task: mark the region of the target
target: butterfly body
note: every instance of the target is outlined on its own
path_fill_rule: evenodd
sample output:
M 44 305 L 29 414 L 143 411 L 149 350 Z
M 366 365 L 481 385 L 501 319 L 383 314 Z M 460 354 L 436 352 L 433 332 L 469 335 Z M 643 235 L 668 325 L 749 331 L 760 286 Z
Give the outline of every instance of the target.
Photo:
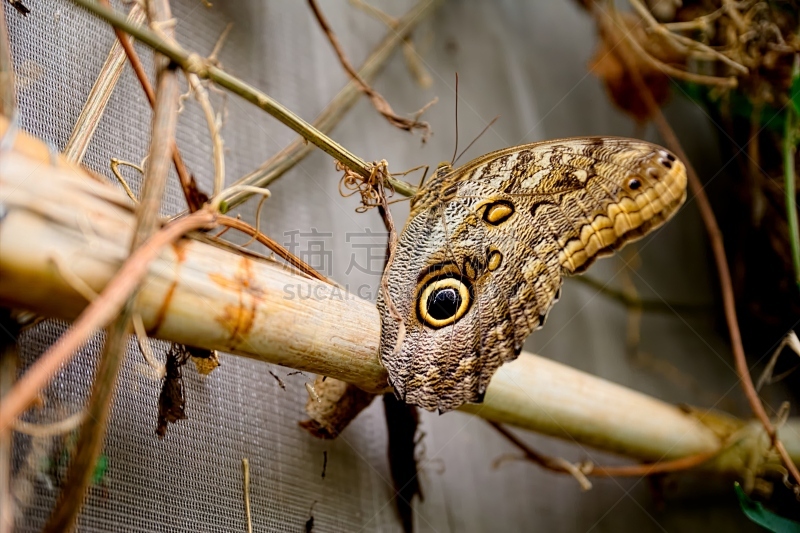
M 608 254 L 665 222 L 685 200 L 686 174 L 684 165 L 663 148 L 641 141 L 606 137 L 541 142 L 493 152 L 455 169 L 444 163 L 412 200 L 410 216 L 398 242 L 387 276 L 388 297 L 398 312 L 396 316 L 387 309 L 387 294 L 380 293 L 378 303 L 382 318 L 381 358 L 397 395 L 409 403 L 431 410 L 448 411 L 464 403 L 481 401 L 492 375 L 502 363 L 516 358 L 530 332 L 542 326 L 552 305 L 558 300 L 563 276 L 581 273 L 597 258 Z

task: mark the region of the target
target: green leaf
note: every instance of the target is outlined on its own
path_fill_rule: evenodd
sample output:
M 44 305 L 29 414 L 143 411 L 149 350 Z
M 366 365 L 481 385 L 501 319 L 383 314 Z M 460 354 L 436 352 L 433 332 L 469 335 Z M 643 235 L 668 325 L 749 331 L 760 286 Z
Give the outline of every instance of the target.
M 756 502 L 746 495 L 738 482 L 735 482 L 735 490 L 742 510 L 750 520 L 768 530 L 777 533 L 800 533 L 800 524 L 787 519 L 773 513 L 765 509 L 760 502 Z
M 792 79 L 792 82 L 790 88 L 790 98 L 792 102 L 794 109 L 796 113 L 800 114 L 800 75 L 795 74 Z
M 98 458 L 95 467 L 92 478 L 92 484 L 97 485 L 101 483 L 107 471 L 108 465 L 108 459 L 105 454 L 101 454 Z

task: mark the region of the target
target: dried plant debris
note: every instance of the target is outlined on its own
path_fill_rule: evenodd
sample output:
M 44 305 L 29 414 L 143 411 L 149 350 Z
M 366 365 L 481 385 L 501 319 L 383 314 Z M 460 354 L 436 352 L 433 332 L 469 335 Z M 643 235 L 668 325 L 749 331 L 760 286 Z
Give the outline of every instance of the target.
M 305 533 L 312 533 L 314 528 L 315 518 L 314 520 L 313 509 L 317 502 L 318 501 L 314 501 L 311 506 L 309 510 L 309 517 L 305 523 Z
M 334 379 L 326 379 L 319 377 L 315 381 L 313 389 L 316 393 L 316 398 L 309 396 L 305 409 L 311 419 L 299 422 L 301 426 L 317 438 L 328 439 L 335 439 L 357 415 L 371 403 L 375 395 L 364 391 L 353 385 Z
M 606 32 L 601 29 L 599 42 L 594 56 L 589 65 L 590 71 L 602 80 L 610 97 L 616 106 L 634 117 L 641 124 L 649 119 L 648 109 L 620 58 L 613 50 L 626 45 L 622 32 L 627 32 L 634 39 L 644 42 L 648 40 L 645 31 L 634 16 L 627 14 L 619 18 L 626 25 L 617 32 Z M 658 104 L 663 105 L 668 99 L 670 92 L 670 78 L 660 70 L 644 60 L 637 57 L 636 61 L 639 72 Z M 664 50 L 663 55 L 667 55 Z
M 276 374 L 270 370 L 269 372 L 272 377 L 278 382 L 278 385 L 282 388 L 280 389 L 286 390 L 286 386 L 282 379 Z
M 384 395 L 384 404 L 388 433 L 388 457 L 396 495 L 395 498 L 396 506 L 402 522 L 404 531 L 408 533 L 413 532 L 413 516 L 412 501 L 415 495 L 423 498 L 421 487 L 419 483 L 417 463 L 415 454 L 416 442 L 415 438 L 419 421 L 418 414 L 416 407 L 401 402 L 391 393 Z
M 328 461 L 328 453 L 327 451 L 323 451 L 323 465 L 322 469 L 321 478 L 324 480 L 326 476 L 327 467 Z
M 173 343 L 167 355 L 166 364 L 166 372 L 158 402 L 158 419 L 156 433 L 161 439 L 165 436 L 168 424 L 176 422 L 187 418 L 185 411 L 185 400 L 182 368 L 187 362 L 192 353 L 184 345 Z
M 190 174 L 189 178 L 190 178 L 185 191 L 187 203 L 192 211 L 195 211 L 204 205 L 209 201 L 209 196 L 204 192 L 200 190 L 196 180 L 194 174 Z
M 215 369 L 220 366 L 219 353 L 215 350 L 211 350 L 185 345 L 185 349 L 187 350 L 199 373 L 205 376 L 210 374 Z
M 8 0 L 8 3 L 21 14 L 24 16 L 31 12 L 30 9 L 23 4 L 22 0 Z

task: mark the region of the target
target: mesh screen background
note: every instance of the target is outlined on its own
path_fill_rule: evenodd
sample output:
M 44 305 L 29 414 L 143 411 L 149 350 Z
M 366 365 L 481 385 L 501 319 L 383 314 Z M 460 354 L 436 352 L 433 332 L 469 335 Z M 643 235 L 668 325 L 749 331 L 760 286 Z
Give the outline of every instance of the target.
M 202 378 L 190 363 L 185 369 L 188 420 L 171 425 L 162 442 L 154 434 L 159 385 L 132 342 L 122 372 L 104 450 L 108 465 L 101 482 L 91 488 L 79 522 L 80 531 L 245 531 L 241 458 L 250 460 L 252 514 L 255 531 L 301 531 L 314 501 L 315 531 L 401 531 L 391 500 L 383 409 L 377 401 L 335 442 L 316 441 L 297 426 L 306 398 L 303 376 L 286 376 L 290 370 L 222 354 L 222 367 Z M 504 116 L 469 152 L 473 157 L 492 149 L 546 138 L 592 134 L 635 135 L 634 126 L 609 107 L 599 83 L 585 73 L 595 36 L 590 20 L 568 1 L 534 5 L 509 0 L 494 3 L 449 1 L 416 32 L 418 48 L 435 81 L 432 89 L 419 89 L 397 53 L 375 85 L 400 113 L 414 111 L 437 95 L 441 100 L 425 115 L 437 132 L 427 145 L 387 124 L 362 100 L 332 135 L 365 160 L 388 158 L 394 171 L 450 158 L 453 145 L 453 71 L 461 74 L 459 123 L 464 144 L 496 114 Z M 574 481 L 518 462 L 492 468 L 493 459 L 512 450 L 484 422 L 462 413 L 422 416 L 424 501 L 416 504 L 415 523 L 418 531 L 562 530 L 567 531 L 701 531 L 709 527 L 748 530 L 727 490 L 714 492 L 696 478 L 683 479 L 666 487 L 667 506 L 657 507 L 644 480 L 597 480 L 593 491 L 582 494 Z M 745 414 L 724 344 L 708 321 L 696 316 L 645 316 L 642 327 L 642 350 L 671 363 L 688 380 L 678 383 L 649 368 L 632 366 L 625 356 L 625 311 L 585 287 L 569 282 L 545 329 L 531 337 L 528 349 L 669 401 L 721 407 Z M 207 55 L 228 21 L 236 25 L 220 57 L 226 69 L 257 86 L 310 121 L 347 81 L 305 3 L 286 0 L 218 2 L 208 10 L 200 0 L 173 0 L 178 39 L 187 48 Z M 25 19 L 5 5 L 18 77 L 21 127 L 62 150 L 114 38 L 110 29 L 64 0 L 27 0 L 32 13 Z M 262 229 L 280 241 L 292 230 L 329 232 L 330 275 L 353 288 L 364 285 L 373 299 L 378 277 L 348 267 L 355 251 L 348 232 L 384 232 L 376 214 L 355 215 L 356 201 L 340 198 L 331 158 L 317 152 L 274 185 L 262 217 Z M 639 246 L 643 296 L 708 303 L 713 295 L 705 271 L 705 244 L 693 210 L 685 209 L 671 224 Z M 108 162 L 113 157 L 138 163 L 147 154 L 151 114 L 137 81 L 127 65 L 85 158 L 85 165 L 109 177 Z M 65 463 L 59 439 L 34 439 L 17 434 L 14 444 L 14 494 L 19 508 L 18 531 L 39 531 L 59 491 Z M 215 109 L 227 108 L 224 130 L 228 182 L 248 172 L 295 138 L 292 132 L 242 100 L 212 92 Z M 98 334 L 44 393 L 45 407 L 24 417 L 33 423 L 58 420 L 80 409 L 88 394 L 102 340 Z M 354 64 L 359 64 L 386 31 L 382 25 L 341 0 L 320 2 Z M 189 99 L 180 117 L 178 142 L 188 167 L 207 191 L 213 174 L 206 123 L 197 105 Z M 49 319 L 20 336 L 21 372 L 65 330 L 66 324 Z M 679 101 L 672 110 L 680 134 L 695 140 L 686 144 L 696 153 L 709 152 L 714 127 L 697 128 L 700 111 Z M 525 438 L 546 454 L 620 464 L 619 458 L 530 434 Z M 163 214 L 177 213 L 185 205 L 173 172 L 164 199 Z M 600 280 L 617 276 L 619 263 L 606 259 L 590 271 Z M 375 2 L 400 16 L 412 2 Z M 139 175 L 124 171 L 135 192 L 140 191 Z M 253 202 L 239 210 L 246 220 L 254 220 Z M 398 203 L 395 218 L 403 221 L 408 207 Z M 268 371 L 281 375 L 288 389 L 283 391 Z M 328 453 L 326 478 L 321 478 L 323 451 Z M 150 71 L 152 56 L 137 46 Z M 161 358 L 167 344 L 156 343 Z

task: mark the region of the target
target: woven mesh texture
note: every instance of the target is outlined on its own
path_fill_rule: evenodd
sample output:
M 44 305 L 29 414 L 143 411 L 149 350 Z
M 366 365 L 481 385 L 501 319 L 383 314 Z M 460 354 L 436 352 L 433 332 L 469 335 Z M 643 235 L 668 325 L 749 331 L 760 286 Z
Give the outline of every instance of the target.
M 120 379 L 101 464 L 79 520 L 80 531 L 245 531 L 241 459 L 250 460 L 252 513 L 255 531 L 302 531 L 314 501 L 315 532 L 401 531 L 391 500 L 383 411 L 377 401 L 334 442 L 317 441 L 298 427 L 306 397 L 303 375 L 286 376 L 290 370 L 222 354 L 222 367 L 202 378 L 191 363 L 184 369 L 188 420 L 171 425 L 163 441 L 154 436 L 159 383 L 132 342 Z M 435 84 L 425 91 L 415 84 L 398 52 L 375 84 L 398 112 L 413 112 L 438 95 L 440 102 L 425 114 L 437 133 L 422 147 L 418 137 L 391 128 L 362 98 L 333 137 L 366 160 L 388 159 L 395 171 L 449 159 L 453 149 L 453 72 L 461 74 L 459 123 L 463 145 L 497 114 L 503 116 L 462 161 L 494 149 L 546 138 L 581 135 L 637 135 L 632 124 L 609 107 L 601 85 L 585 72 L 595 38 L 591 21 L 570 2 L 449 2 L 415 34 L 417 47 Z M 478 418 L 453 412 L 441 417 L 423 413 L 422 480 L 425 501 L 414 505 L 416 531 L 674 531 L 741 530 L 746 528 L 726 483 L 719 498 L 709 498 L 690 480 L 665 487 L 669 503 L 664 510 L 655 504 L 646 479 L 597 480 L 589 493 L 582 493 L 573 479 L 517 462 L 494 468 L 492 462 L 512 449 Z M 568 283 L 545 329 L 532 337 L 527 349 L 669 401 L 721 407 L 737 413 L 736 378 L 712 323 L 699 317 L 646 316 L 642 323 L 642 350 L 670 363 L 682 376 L 702 376 L 702 388 L 671 381 L 650 368 L 632 367 L 626 357 L 627 312 L 582 285 Z M 179 41 L 187 48 L 207 55 L 229 21 L 235 25 L 220 57 L 227 70 L 257 86 L 310 121 L 348 81 L 303 1 L 215 0 L 211 9 L 200 0 L 171 0 Z M 21 127 L 62 150 L 115 36 L 109 28 L 64 0 L 26 0 L 33 13 L 23 18 L 5 4 L 18 78 Z M 326 274 L 373 300 L 379 277 L 350 265 L 355 256 L 364 267 L 364 249 L 353 246 L 358 241 L 376 243 L 379 258 L 385 242 L 379 235 L 358 240 L 347 234 L 384 231 L 376 213 L 355 214 L 356 200 L 340 198 L 332 160 L 318 151 L 275 184 L 263 212 L 261 229 L 281 242 L 292 232 L 324 232 Z M 705 271 L 705 241 L 692 210 L 688 210 L 640 247 L 643 297 L 706 302 L 713 298 Z M 14 441 L 14 495 L 18 508 L 17 531 L 39 531 L 59 492 L 74 437 L 35 439 L 17 434 Z M 151 113 L 131 69 L 126 66 L 83 162 L 115 183 L 107 166 L 112 157 L 137 163 L 147 154 Z M 249 172 L 294 139 L 292 132 L 238 97 L 211 92 L 215 109 L 226 111 L 224 130 L 228 183 Z M 89 342 L 43 394 L 44 407 L 24 415 L 29 422 L 57 421 L 80 409 L 87 398 L 101 344 L 99 336 Z M 358 65 L 388 30 L 380 23 L 341 0 L 320 2 L 354 64 Z M 204 190 L 209 190 L 213 172 L 208 130 L 198 106 L 190 98 L 179 120 L 178 143 L 188 166 Z M 48 319 L 20 336 L 21 373 L 65 330 L 66 324 Z M 713 130 L 696 127 L 703 119 L 686 105 L 675 110 L 689 149 L 697 153 L 712 154 Z M 607 464 L 622 460 L 571 444 L 528 434 L 529 442 L 547 454 Z M 173 172 L 163 202 L 163 214 L 175 214 L 185 206 Z M 614 260 L 605 260 L 590 271 L 598 279 L 611 280 L 620 270 Z M 403 14 L 412 1 L 375 1 L 393 15 Z M 136 193 L 140 190 L 140 175 L 128 168 L 122 170 Z M 252 201 L 238 211 L 252 222 L 256 207 Z M 400 225 L 408 205 L 399 203 L 392 212 Z M 150 72 L 153 59 L 145 47 L 136 45 Z M 324 450 L 328 453 L 326 477 L 321 477 Z M 157 355 L 163 359 L 166 344 L 155 343 Z M 281 389 L 270 370 L 284 379 L 286 390 Z
M 191 363 L 184 368 L 189 420 L 171 426 L 162 442 L 155 437 L 156 407 L 160 384 L 132 341 L 122 372 L 103 454 L 105 464 L 90 491 L 78 525 L 80 531 L 245 531 L 242 458 L 250 460 L 252 515 L 255 531 L 302 531 L 313 502 L 316 531 L 355 531 L 394 521 L 385 466 L 385 441 L 381 411 L 373 409 L 362 416 L 339 442 L 324 442 L 309 437 L 296 423 L 303 419 L 306 394 L 303 382 L 314 377 L 286 376 L 287 370 L 222 354 L 222 366 L 209 377 L 201 377 Z M 24 19 L 12 10 L 7 12 L 16 66 L 20 76 L 20 126 L 62 150 L 115 37 L 108 27 L 66 1 L 29 3 L 33 13 Z M 180 41 L 193 50 L 208 54 L 227 23 L 232 20 L 237 24 L 221 56 L 229 70 L 250 78 L 292 108 L 300 108 L 300 102 L 314 102 L 317 88 L 293 79 L 283 86 L 278 80 L 287 75 L 290 64 L 281 45 L 301 18 L 307 30 L 312 27 L 304 10 L 269 10 L 269 17 L 258 1 L 236 7 L 233 15 L 224 8 L 206 9 L 200 1 L 172 2 Z M 18 531 L 38 531 L 43 525 L 60 489 L 74 437 L 39 439 L 18 435 L 14 441 L 15 485 Z M 110 158 L 140 163 L 148 150 L 151 112 L 133 71 L 126 66 L 85 158 L 85 165 L 107 176 Z M 228 108 L 224 131 L 228 176 L 237 177 L 251 171 L 295 135 L 246 103 L 211 92 L 214 109 Z M 40 423 L 57 420 L 79 410 L 88 396 L 103 337 L 96 336 L 43 394 L 45 408 L 27 415 L 26 420 Z M 184 159 L 204 190 L 210 190 L 213 171 L 207 125 L 198 105 L 189 99 L 180 117 L 178 140 Z M 63 322 L 48 320 L 30 329 L 20 339 L 23 370 L 67 328 Z M 267 48 L 247 40 L 240 16 L 254 10 L 272 37 Z M 163 214 L 175 214 L 186 207 L 173 169 L 163 203 Z M 141 180 L 136 171 L 122 169 L 134 192 L 139 193 Z M 141 45 L 137 48 L 151 73 L 152 55 Z M 268 373 L 270 369 L 284 378 L 286 391 Z M 167 343 L 157 342 L 155 352 L 163 360 Z M 326 476 L 322 480 L 323 450 L 329 455 Z M 373 36 L 380 37 L 381 27 L 371 23 Z M 252 221 L 252 206 L 240 211 Z M 323 101 L 307 112 L 319 112 Z

